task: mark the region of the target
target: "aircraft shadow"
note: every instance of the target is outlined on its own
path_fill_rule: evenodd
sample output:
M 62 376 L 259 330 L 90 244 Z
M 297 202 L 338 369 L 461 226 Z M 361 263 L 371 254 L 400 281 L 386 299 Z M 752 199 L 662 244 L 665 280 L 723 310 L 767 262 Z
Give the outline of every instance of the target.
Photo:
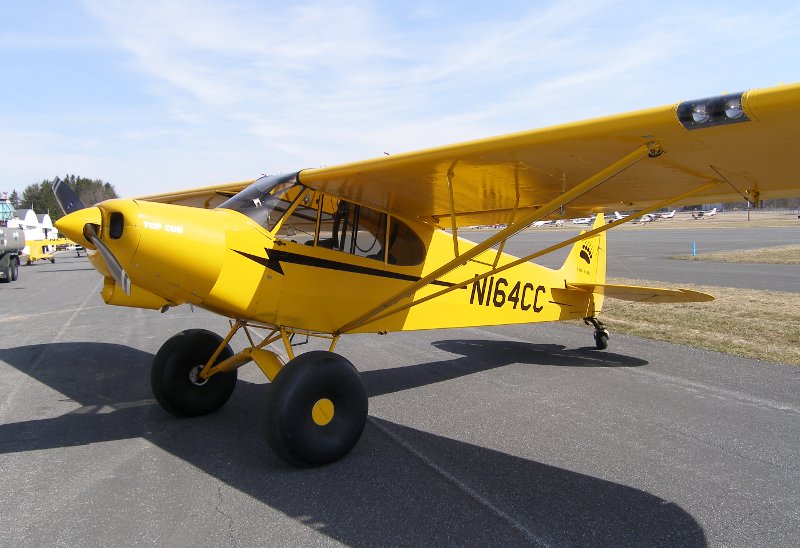
M 434 347 L 461 356 L 453 359 L 414 365 L 399 368 L 365 371 L 361 372 L 369 397 L 377 396 L 455 379 L 460 377 L 517 363 L 541 366 L 576 367 L 636 367 L 646 365 L 647 361 L 632 357 L 606 352 L 583 349 L 577 351 L 567 350 L 562 345 L 548 344 L 534 344 L 516 341 L 459 339 L 438 341 L 432 343 Z
M 151 354 L 119 345 L 99 343 L 57 343 L 0 350 L 0 359 L 80 404 L 80 408 L 59 417 L 0 425 L 0 454 L 89 444 L 111 440 L 143 438 L 236 489 L 346 545 L 518 545 L 523 544 L 582 545 L 707 546 L 705 535 L 697 521 L 681 507 L 638 489 L 414 429 L 371 416 L 361 441 L 346 459 L 327 467 L 299 470 L 286 465 L 269 450 L 252 417 L 262 415 L 263 385 L 240 381 L 232 399 L 218 413 L 194 419 L 178 420 L 165 413 L 152 399 L 149 386 Z M 371 393 L 380 394 L 409 387 L 405 381 L 394 379 L 424 374 L 431 375 L 430 383 L 444 380 L 433 373 L 455 366 L 464 375 L 521 359 L 515 353 L 479 366 L 483 353 L 491 354 L 493 345 L 483 341 L 441 341 L 440 348 L 470 350 L 469 355 L 454 360 L 364 373 Z M 560 366 L 560 347 L 511 343 L 513 350 L 530 356 L 521 363 L 537 363 L 532 347 Z M 579 359 L 569 353 L 564 361 Z

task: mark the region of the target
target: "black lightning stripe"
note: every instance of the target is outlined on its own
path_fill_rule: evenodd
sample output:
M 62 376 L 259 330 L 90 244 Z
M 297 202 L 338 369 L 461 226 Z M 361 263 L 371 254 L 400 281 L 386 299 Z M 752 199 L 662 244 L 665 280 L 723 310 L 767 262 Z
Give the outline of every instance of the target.
M 265 267 L 270 269 L 279 274 L 283 275 L 284 273 L 281 266 L 280 261 L 274 258 L 270 257 L 268 253 L 266 258 L 261 257 L 250 254 L 242 251 L 234 250 L 241 255 Z
M 388 271 L 381 269 L 361 266 L 282 251 L 265 249 L 266 258 L 253 255 L 242 251 L 234 250 L 241 255 L 279 274 L 284 275 L 281 262 L 317 268 L 368 275 L 414 282 L 420 281 L 421 277 Z M 440 281 L 432 281 L 432 285 L 451 287 L 457 284 Z

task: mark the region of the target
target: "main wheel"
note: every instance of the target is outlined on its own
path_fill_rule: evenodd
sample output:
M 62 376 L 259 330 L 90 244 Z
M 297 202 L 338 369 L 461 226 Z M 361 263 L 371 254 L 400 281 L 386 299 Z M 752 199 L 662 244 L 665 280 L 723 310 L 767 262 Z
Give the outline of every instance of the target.
M 15 282 L 18 278 L 19 272 L 19 264 L 18 259 L 14 259 L 11 263 L 11 280 Z
M 156 399 L 165 410 L 178 417 L 198 416 L 214 412 L 225 404 L 234 390 L 237 378 L 237 370 L 217 374 L 205 380 L 200 380 L 197 376 L 223 339 L 215 333 L 201 329 L 190 329 L 177 334 L 164 343 L 154 358 L 151 371 L 151 386 Z M 215 364 L 233 355 L 230 346 L 225 346 Z
M 266 423 L 266 433 L 269 444 L 278 455 L 289 463 L 300 466 L 312 466 L 328 464 L 345 456 L 355 445 L 363 432 L 368 412 L 368 399 L 364 385 L 355 367 L 343 357 L 327 351 L 312 351 L 295 358 L 285 365 L 267 388 Z

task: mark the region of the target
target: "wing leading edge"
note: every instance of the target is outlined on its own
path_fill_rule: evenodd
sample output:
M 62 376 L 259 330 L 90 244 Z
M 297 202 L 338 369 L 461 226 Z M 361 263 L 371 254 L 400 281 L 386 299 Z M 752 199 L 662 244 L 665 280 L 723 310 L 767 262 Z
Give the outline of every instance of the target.
M 245 188 L 254 181 L 249 179 L 248 181 L 236 182 L 177 191 L 137 197 L 136 199 L 148 201 L 204 208 L 208 209 L 215 207 Z

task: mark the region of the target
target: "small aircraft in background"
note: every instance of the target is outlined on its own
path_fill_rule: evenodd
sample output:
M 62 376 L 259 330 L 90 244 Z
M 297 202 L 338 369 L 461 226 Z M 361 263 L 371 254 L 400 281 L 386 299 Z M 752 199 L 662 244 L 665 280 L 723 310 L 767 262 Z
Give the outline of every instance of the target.
M 592 217 L 587 217 L 575 218 L 571 219 L 572 223 L 576 225 L 587 225 L 591 224 L 595 221 L 596 217 L 597 216 L 590 216 Z
M 536 228 L 546 226 L 559 227 L 564 226 L 564 219 L 558 219 L 556 220 L 536 221 L 530 226 Z
M 643 214 L 639 220 L 639 223 L 644 224 L 656 221 L 657 220 L 661 217 L 657 214 L 645 214 L 644 216 Z
M 86 248 L 90 262 L 104 278 L 101 296 L 107 304 L 162 311 L 188 303 L 231 318 L 231 328 L 224 337 L 203 329 L 190 329 L 169 338 L 157 352 L 151 370 L 151 385 L 158 404 L 175 416 L 198 416 L 218 410 L 232 396 L 239 368 L 253 362 L 269 380 L 264 428 L 271 448 L 286 461 L 305 466 L 330 463 L 346 455 L 359 439 L 367 419 L 368 401 L 362 379 L 350 361 L 333 351 L 342 335 L 544 322 L 580 319 L 593 328 L 596 349 L 606 349 L 610 335 L 599 317 L 607 298 L 653 303 L 706 301 L 714 298 L 698 291 L 606 284 L 606 230 L 633 220 L 629 215 L 607 225 L 604 214 L 624 204 L 642 215 L 676 204 L 725 202 L 746 195 L 752 200 L 797 195 L 800 186 L 794 161 L 800 151 L 797 139 L 789 139 L 800 123 L 800 84 L 711 97 L 622 115 L 330 167 L 304 170 L 246 181 L 128 199 L 112 199 L 87 208 L 69 187 L 59 180 L 53 188 L 66 215 L 55 223 L 60 232 Z M 588 230 L 517 257 L 502 252 L 507 240 L 527 227 L 557 215 L 594 220 Z M 503 226 L 479 244 L 460 238 L 458 231 L 466 226 Z M 564 247 L 570 250 L 562 267 L 553 270 L 530 261 Z M 295 336 L 325 340 L 329 349 L 296 354 Z M 245 334 L 244 348 L 235 352 L 229 345 L 236 334 Z M 270 347 L 273 343 L 284 346 L 287 363 Z
M 618 211 L 614 211 L 614 218 L 611 220 L 614 222 L 618 222 L 630 217 L 630 214 L 624 214 L 626 215 L 620 214 Z
M 673 209 L 671 212 L 661 213 L 650 213 L 642 215 L 639 222 L 643 224 L 652 222 L 664 219 L 669 219 L 674 218 L 677 210 Z
M 56 262 L 54 252 L 59 247 L 74 244 L 71 240 L 64 238 L 44 240 L 27 240 L 28 251 L 26 265 L 30 265 L 34 262 L 40 260 L 48 260 L 52 263 Z
M 703 211 L 692 211 L 692 219 L 704 219 L 709 218 L 715 216 L 718 212 L 716 207 L 712 208 L 714 209 Z

